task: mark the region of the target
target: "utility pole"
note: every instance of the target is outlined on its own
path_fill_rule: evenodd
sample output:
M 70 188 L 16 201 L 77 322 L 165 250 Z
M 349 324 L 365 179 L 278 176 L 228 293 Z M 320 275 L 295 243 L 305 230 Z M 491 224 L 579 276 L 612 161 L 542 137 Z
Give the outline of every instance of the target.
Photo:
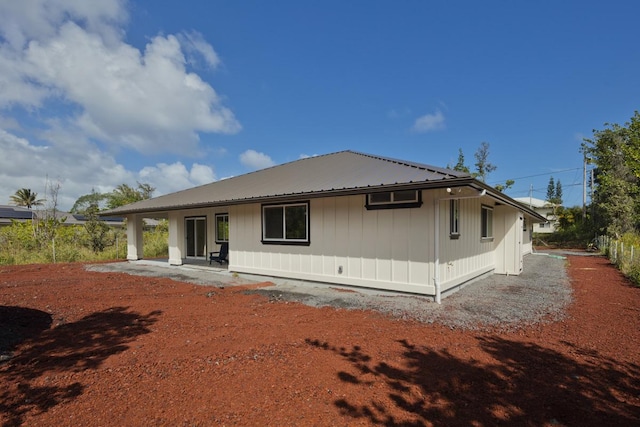
M 583 200 L 582 215 L 583 223 L 586 219 L 586 202 L 587 194 L 586 190 L 587 186 L 587 157 L 585 152 L 583 159 Z

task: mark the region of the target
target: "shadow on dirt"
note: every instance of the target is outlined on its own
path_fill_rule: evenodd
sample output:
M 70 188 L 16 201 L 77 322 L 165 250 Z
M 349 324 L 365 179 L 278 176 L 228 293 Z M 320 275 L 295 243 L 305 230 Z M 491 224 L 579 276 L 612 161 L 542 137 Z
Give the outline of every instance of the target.
M 611 360 L 592 351 L 579 359 L 570 359 L 555 351 L 530 343 L 525 343 L 492 337 L 479 337 L 479 346 L 497 362 L 488 364 L 456 357 L 448 353 L 414 345 L 405 340 L 397 341 L 403 346 L 402 361 L 396 366 L 374 360 L 357 346 L 347 349 L 316 340 L 307 340 L 308 344 L 333 353 L 351 364 L 351 372 L 338 372 L 336 376 L 344 382 L 361 386 L 364 393 L 376 383 L 384 382 L 392 407 L 374 399 L 368 404 L 354 404 L 344 397 L 333 402 L 343 415 L 372 424 L 390 426 L 457 425 L 566 425 L 599 426 L 603 425 L 634 426 L 640 425 L 640 407 L 624 401 L 630 397 L 635 401 L 640 394 L 640 366 Z
M 25 414 L 32 411 L 44 412 L 61 403 L 69 401 L 82 394 L 84 386 L 76 381 L 65 386 L 52 386 L 42 385 L 51 376 L 67 376 L 71 373 L 99 367 L 109 356 L 125 351 L 129 343 L 141 335 L 151 332 L 149 326 L 156 322 L 161 312 L 155 311 L 147 315 L 127 311 L 128 307 L 115 307 L 91 314 L 74 322 L 67 323 L 48 329 L 51 324 L 51 315 L 40 311 L 24 308 L 2 306 L 0 310 L 0 330 L 13 331 L 0 344 L 6 346 L 6 350 L 15 350 L 15 355 L 0 366 L 0 379 L 9 386 L 0 391 L 0 412 L 5 420 L 2 427 L 22 425 Z
M 52 316 L 48 313 L 39 310 L 28 308 L 12 306 L 0 306 L 0 357 L 4 356 L 0 362 L 6 358 L 8 359 L 17 345 L 26 340 L 28 340 L 41 333 L 42 331 L 50 328 L 52 321 Z

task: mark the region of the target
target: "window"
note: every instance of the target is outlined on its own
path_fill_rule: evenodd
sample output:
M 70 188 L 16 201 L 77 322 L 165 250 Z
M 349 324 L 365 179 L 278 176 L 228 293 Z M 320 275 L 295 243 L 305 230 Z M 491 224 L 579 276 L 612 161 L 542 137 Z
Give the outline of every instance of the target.
M 308 216 L 309 204 L 307 203 L 272 205 L 263 205 L 262 209 L 263 213 L 262 223 L 263 232 L 262 243 L 289 244 L 309 244 L 309 214 Z
M 377 209 L 402 208 L 412 208 L 422 206 L 421 193 L 419 190 L 403 190 L 401 191 L 394 191 L 375 193 L 371 193 L 367 195 L 367 200 L 366 207 L 368 210 Z
M 228 214 L 224 213 L 225 214 L 215 214 L 215 222 L 216 226 L 215 237 L 216 243 L 229 242 L 229 218 Z
M 493 238 L 493 208 L 488 206 L 482 205 L 481 216 L 481 238 L 485 239 L 489 239 Z
M 455 239 L 459 238 L 460 235 L 459 230 L 459 199 L 451 199 L 450 202 L 450 238 Z

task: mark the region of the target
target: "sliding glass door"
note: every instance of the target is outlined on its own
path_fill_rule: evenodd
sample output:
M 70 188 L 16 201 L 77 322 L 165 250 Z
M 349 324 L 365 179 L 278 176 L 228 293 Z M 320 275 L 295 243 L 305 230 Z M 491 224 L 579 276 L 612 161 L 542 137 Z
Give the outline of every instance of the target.
M 192 217 L 185 219 L 185 223 L 186 231 L 185 235 L 186 243 L 186 256 L 194 258 L 206 258 L 206 250 L 207 246 L 206 237 L 206 217 Z

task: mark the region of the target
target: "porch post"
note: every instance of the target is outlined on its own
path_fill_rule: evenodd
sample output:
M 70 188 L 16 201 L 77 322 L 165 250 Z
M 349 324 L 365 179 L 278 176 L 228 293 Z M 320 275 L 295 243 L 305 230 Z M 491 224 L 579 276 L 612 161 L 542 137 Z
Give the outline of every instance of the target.
M 183 265 L 183 258 L 182 251 L 184 236 L 184 223 L 183 216 L 175 212 L 170 212 L 168 216 L 168 251 L 169 259 L 168 261 L 170 265 Z
M 131 261 L 139 260 L 143 258 L 143 219 L 141 216 L 133 214 L 134 215 L 127 215 L 127 246 L 128 250 L 127 255 L 127 259 Z

